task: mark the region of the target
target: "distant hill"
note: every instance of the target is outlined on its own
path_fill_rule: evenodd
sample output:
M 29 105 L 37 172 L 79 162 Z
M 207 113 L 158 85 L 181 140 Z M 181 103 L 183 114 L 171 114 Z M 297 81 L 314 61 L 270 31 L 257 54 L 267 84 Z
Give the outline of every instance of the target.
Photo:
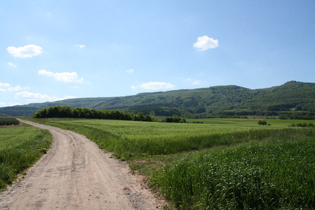
M 263 89 L 250 89 L 238 86 L 231 85 L 227 86 L 217 86 L 205 88 L 169 91 L 165 92 L 141 93 L 133 96 L 117 97 L 82 98 L 70 99 L 52 102 L 40 103 L 36 103 L 25 105 L 6 107 L 0 108 L 0 116 L 32 116 L 37 110 L 57 105 L 63 105 L 73 107 L 84 107 L 96 109 L 121 110 L 136 113 L 140 112 L 147 114 L 162 116 L 169 116 L 175 114 L 189 118 L 212 117 L 237 117 L 251 115 L 267 115 L 282 116 L 286 115 L 290 116 L 294 115 L 311 117 L 315 115 L 315 83 L 307 83 L 291 81 L 282 85 Z

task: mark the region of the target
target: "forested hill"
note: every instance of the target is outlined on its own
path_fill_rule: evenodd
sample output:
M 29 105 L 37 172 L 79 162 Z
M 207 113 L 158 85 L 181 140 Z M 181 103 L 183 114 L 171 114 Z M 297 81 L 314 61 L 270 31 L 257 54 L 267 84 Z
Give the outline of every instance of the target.
M 292 81 L 279 86 L 268 88 L 254 90 L 237 86 L 217 86 L 206 88 L 149 93 L 141 93 L 133 96 L 117 97 L 84 98 L 70 99 L 59 101 L 33 104 L 0 108 L 0 116 L 32 116 L 37 110 L 57 105 L 63 105 L 73 107 L 86 107 L 96 109 L 118 110 L 136 113 L 140 112 L 147 114 L 162 116 L 169 116 L 175 114 L 188 118 L 211 117 L 228 117 L 254 115 L 274 115 L 289 116 L 296 115 L 306 117 L 315 116 L 315 83 L 307 83 Z

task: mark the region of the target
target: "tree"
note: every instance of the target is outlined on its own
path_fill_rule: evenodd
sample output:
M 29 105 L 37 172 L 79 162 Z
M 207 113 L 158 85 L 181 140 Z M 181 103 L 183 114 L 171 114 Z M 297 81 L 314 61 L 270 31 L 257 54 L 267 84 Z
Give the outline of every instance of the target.
M 259 123 L 257 124 L 262 125 L 267 125 L 267 122 L 263 120 L 261 120 L 257 122 Z
M 184 123 L 186 123 L 186 119 L 182 118 L 177 115 L 173 115 L 173 116 L 165 118 L 164 121 L 167 122 Z

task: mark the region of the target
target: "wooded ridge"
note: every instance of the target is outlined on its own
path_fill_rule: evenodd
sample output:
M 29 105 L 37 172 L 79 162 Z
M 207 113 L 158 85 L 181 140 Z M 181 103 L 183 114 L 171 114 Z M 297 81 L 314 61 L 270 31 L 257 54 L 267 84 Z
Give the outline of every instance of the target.
M 117 110 L 135 113 L 141 112 L 145 114 L 160 116 L 170 116 L 174 114 L 184 117 L 189 118 L 222 117 L 243 117 L 251 115 L 279 116 L 285 118 L 313 119 L 315 115 L 315 83 L 307 83 L 294 81 L 290 81 L 280 86 L 254 90 L 234 85 L 222 86 L 217 86 L 206 88 L 178 90 L 164 92 L 142 93 L 133 96 L 115 97 L 82 98 L 70 99 L 52 102 L 38 103 L 0 108 L 0 116 L 31 116 L 37 111 L 41 109 L 57 105 L 62 105 L 72 107 L 90 108 L 99 110 L 103 109 L 110 110 Z

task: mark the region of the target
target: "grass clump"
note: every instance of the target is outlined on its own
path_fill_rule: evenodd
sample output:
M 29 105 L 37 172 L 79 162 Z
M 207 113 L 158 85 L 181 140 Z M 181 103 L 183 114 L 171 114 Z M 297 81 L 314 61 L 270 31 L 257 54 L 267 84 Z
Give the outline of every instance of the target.
M 11 184 L 19 173 L 23 172 L 26 169 L 31 166 L 41 157 L 43 153 L 42 148 L 49 148 L 52 140 L 52 138 L 49 132 L 45 130 L 40 129 L 25 125 L 25 126 L 10 128 L 1 128 L 0 131 L 0 190 L 3 190 L 7 184 Z
M 151 180 L 151 184 L 157 185 L 163 194 L 173 202 L 177 208 L 184 209 L 276 209 L 280 208 L 289 209 L 309 209 L 315 207 L 315 164 L 314 166 L 315 158 L 314 154 L 315 148 L 315 144 L 314 131 L 306 132 L 293 130 L 290 133 L 288 130 L 282 132 L 282 139 L 279 134 L 276 138 L 272 137 L 268 137 L 265 141 L 254 141 L 236 146 L 230 147 L 220 151 L 202 153 L 188 156 L 177 162 L 163 167 Z

